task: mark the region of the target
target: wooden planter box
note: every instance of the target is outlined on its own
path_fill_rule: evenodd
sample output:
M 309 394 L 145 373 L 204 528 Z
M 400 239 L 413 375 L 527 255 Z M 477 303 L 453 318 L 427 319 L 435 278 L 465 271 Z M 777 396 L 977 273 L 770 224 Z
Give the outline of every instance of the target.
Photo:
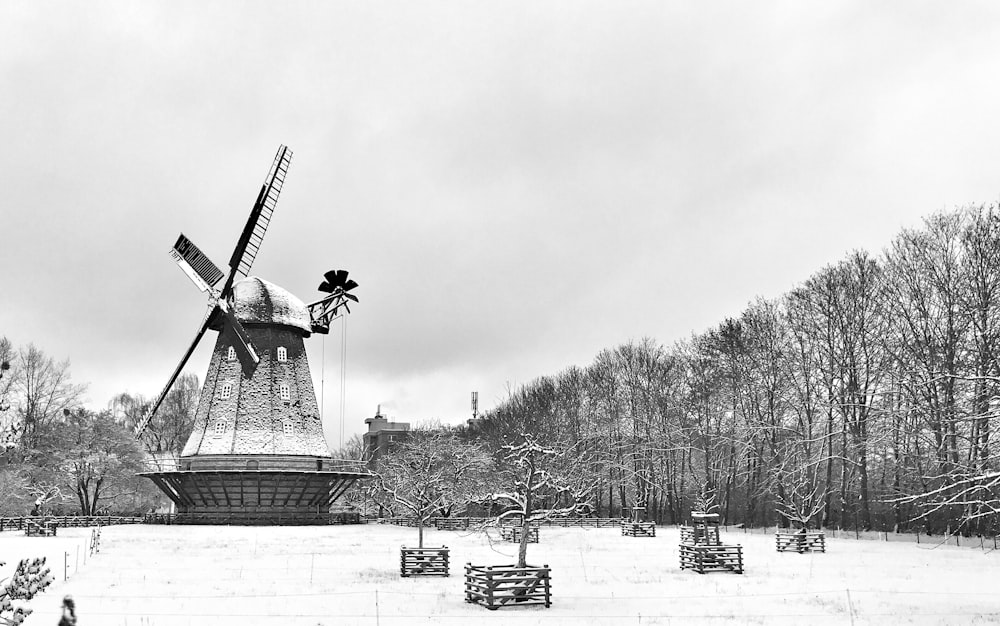
M 693 569 L 702 575 L 707 571 L 731 571 L 738 574 L 743 574 L 742 546 L 738 545 L 710 545 L 687 543 L 680 543 L 679 548 L 681 569 Z
M 719 545 L 721 544 L 718 526 L 710 526 L 706 532 L 704 528 L 699 526 L 682 526 L 680 528 L 680 537 L 682 543 L 710 545 Z
M 401 551 L 401 577 L 420 576 L 449 576 L 449 549 L 445 546 L 438 548 L 409 548 L 402 546 Z
M 465 602 L 480 604 L 490 610 L 495 610 L 503 606 L 512 605 L 520 606 L 542 604 L 547 608 L 551 606 L 551 574 L 548 566 L 519 568 L 512 565 L 488 566 L 473 566 L 467 562 L 465 570 Z
M 781 552 L 788 551 L 795 551 L 801 554 L 810 551 L 814 551 L 825 552 L 825 537 L 823 531 L 808 531 L 784 529 L 777 529 L 775 537 L 777 551 Z
M 26 519 L 24 525 L 25 536 L 56 536 L 58 524 L 53 521 L 36 520 Z
M 436 530 L 467 530 L 469 527 L 469 518 L 435 518 L 434 522 Z
M 655 537 L 656 531 L 656 526 L 654 522 L 645 522 L 623 521 L 621 524 L 621 532 L 622 536 L 641 537 Z
M 509 542 L 520 543 L 522 535 L 522 526 L 500 526 L 501 538 Z M 539 538 L 538 527 L 529 525 L 527 543 L 539 543 Z

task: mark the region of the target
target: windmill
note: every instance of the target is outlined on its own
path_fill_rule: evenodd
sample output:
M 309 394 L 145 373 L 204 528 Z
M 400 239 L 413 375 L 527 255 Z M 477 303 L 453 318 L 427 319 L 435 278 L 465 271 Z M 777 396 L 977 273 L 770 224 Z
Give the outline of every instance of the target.
M 134 430 L 140 438 L 208 329 L 219 332 L 200 397 L 193 428 L 175 470 L 144 473 L 174 502 L 180 515 L 188 521 L 254 523 L 323 523 L 327 507 L 363 474 L 334 461 L 325 440 L 303 340 L 312 333 L 328 334 L 331 321 L 348 309 L 346 303 L 359 301 L 350 291 L 358 286 L 344 270 L 328 271 L 318 289 L 325 295 L 308 305 L 277 285 L 249 274 L 266 232 L 286 177 L 292 152 L 281 145 L 262 186 L 224 273 L 182 233 L 171 250 L 172 257 L 201 291 L 208 293 L 208 309 L 196 334 L 163 389 Z

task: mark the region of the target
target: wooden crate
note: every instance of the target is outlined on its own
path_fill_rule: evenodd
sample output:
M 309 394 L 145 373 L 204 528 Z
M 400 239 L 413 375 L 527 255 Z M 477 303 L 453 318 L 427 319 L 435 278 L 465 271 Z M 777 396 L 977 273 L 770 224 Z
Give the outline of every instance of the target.
M 707 571 L 731 571 L 738 574 L 743 574 L 742 545 L 710 545 L 687 543 L 680 543 L 679 548 L 681 569 L 693 569 L 699 573 L 703 574 Z
M 480 604 L 490 610 L 495 610 L 506 605 L 514 605 L 518 606 L 542 604 L 547 608 L 551 606 L 551 572 L 547 564 L 540 568 L 529 566 L 522 569 L 512 565 L 488 566 L 477 566 L 467 563 L 465 570 L 465 602 Z
M 402 577 L 417 576 L 449 576 L 449 549 L 445 546 L 438 548 L 410 548 L 403 546 L 401 550 L 400 568 Z
M 654 522 L 646 522 L 622 521 L 621 526 L 621 532 L 622 536 L 641 537 L 655 537 L 656 531 L 656 527 Z
M 58 526 L 54 521 L 46 520 L 40 520 L 26 519 L 24 525 L 25 536 L 56 536 Z
M 500 526 L 501 538 L 509 542 L 520 543 L 523 531 L 521 526 Z M 527 543 L 539 543 L 539 538 L 538 527 L 529 525 Z
M 721 544 L 718 526 L 709 526 L 706 533 L 705 527 L 699 526 L 686 526 L 682 525 L 680 528 L 680 538 L 682 543 L 700 544 L 709 545 L 719 545 Z
M 457 518 L 435 518 L 434 521 L 435 528 L 438 530 L 467 530 L 469 527 L 469 518 L 455 517 Z
M 775 537 L 777 551 L 781 552 L 788 551 L 795 551 L 801 553 L 812 551 L 825 552 L 825 536 L 823 531 L 808 531 L 785 529 L 777 529 Z

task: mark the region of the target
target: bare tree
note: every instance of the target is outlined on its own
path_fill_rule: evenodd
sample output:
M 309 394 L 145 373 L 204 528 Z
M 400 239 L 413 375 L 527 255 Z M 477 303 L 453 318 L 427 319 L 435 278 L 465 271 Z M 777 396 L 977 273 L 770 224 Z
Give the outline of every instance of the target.
M 140 439 L 143 449 L 155 459 L 178 456 L 192 430 L 200 394 L 199 378 L 193 374 L 183 374 L 175 381 L 159 409 L 147 425 Z M 142 420 L 149 408 L 150 400 L 141 395 L 134 395 L 126 393 L 117 394 L 111 401 L 109 407 L 116 420 L 128 428 L 133 429 Z
M 0 337 L 0 458 L 6 457 L 7 453 L 12 451 L 20 444 L 21 435 L 18 421 L 11 410 L 10 397 L 14 379 L 13 361 L 16 355 L 7 337 Z
M 369 490 L 373 498 L 385 504 L 398 504 L 416 518 L 418 529 L 418 547 L 423 547 L 424 525 L 435 513 L 447 516 L 462 512 L 470 502 L 483 496 L 482 490 L 491 466 L 491 458 L 480 445 L 462 442 L 454 432 L 440 428 L 411 431 L 409 438 L 387 454 L 379 458 L 373 470 L 374 479 Z
M 544 446 L 532 435 L 524 433 L 519 438 L 521 442 L 503 445 L 501 466 L 495 477 L 496 490 L 490 493 L 489 500 L 505 508 L 498 516 L 496 520 L 514 519 L 520 521 L 521 533 L 517 567 L 526 567 L 526 551 L 531 525 L 553 517 L 565 516 L 589 510 L 596 482 L 596 475 L 588 465 L 588 454 L 579 446 L 553 444 Z
M 60 419 L 68 412 L 77 407 L 85 391 L 85 386 L 70 383 L 69 361 L 56 362 L 31 343 L 17 352 L 14 382 L 12 387 L 21 435 L 20 447 L 25 450 L 32 448 L 36 442 L 38 431 Z
M 776 480 L 784 486 L 776 502 L 776 512 L 791 524 L 801 529 L 808 529 L 815 520 L 821 519 L 825 503 L 825 492 L 813 464 L 802 463 L 800 459 L 790 459 L 783 465 L 775 468 Z

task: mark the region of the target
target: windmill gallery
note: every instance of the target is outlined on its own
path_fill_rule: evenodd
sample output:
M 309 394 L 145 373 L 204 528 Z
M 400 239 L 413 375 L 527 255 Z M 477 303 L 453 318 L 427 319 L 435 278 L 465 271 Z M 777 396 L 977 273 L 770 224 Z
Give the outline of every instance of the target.
M 195 337 L 155 402 L 135 430 L 140 437 L 207 330 L 214 330 L 218 335 L 199 400 L 193 429 L 175 466 L 143 474 L 168 496 L 176 508 L 175 521 L 182 523 L 295 524 L 327 524 L 329 506 L 364 473 L 361 467 L 334 460 L 326 443 L 304 344 L 312 333 L 326 334 L 334 317 L 350 312 L 346 303 L 359 300 L 351 292 L 357 285 L 344 270 L 327 272 L 319 289 L 325 296 L 308 305 L 281 287 L 248 273 L 261 245 L 287 173 L 292 154 L 286 146 L 280 147 L 230 259 L 228 273 L 224 273 L 181 233 L 170 254 L 198 288 L 209 295 L 209 309 Z

